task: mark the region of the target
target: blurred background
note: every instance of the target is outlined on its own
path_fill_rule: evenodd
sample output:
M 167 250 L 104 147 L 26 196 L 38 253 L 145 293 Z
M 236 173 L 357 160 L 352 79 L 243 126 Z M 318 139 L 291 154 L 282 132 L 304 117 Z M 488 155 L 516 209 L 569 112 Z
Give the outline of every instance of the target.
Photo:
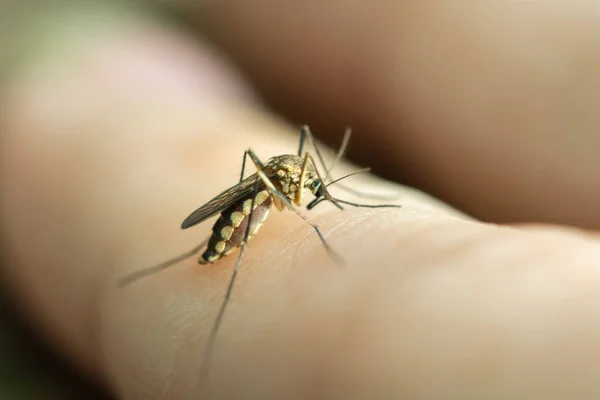
M 33 335 L 32 331 L 23 318 L 17 311 L 17 307 L 7 297 L 3 290 L 0 296 L 0 399 L 7 400 L 59 400 L 74 399 L 111 400 L 109 396 L 87 382 L 51 352 L 41 340 Z

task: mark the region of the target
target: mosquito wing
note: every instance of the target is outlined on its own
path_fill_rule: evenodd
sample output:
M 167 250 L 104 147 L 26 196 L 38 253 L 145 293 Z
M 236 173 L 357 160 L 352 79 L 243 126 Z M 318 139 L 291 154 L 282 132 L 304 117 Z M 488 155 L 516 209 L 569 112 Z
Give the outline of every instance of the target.
M 200 223 L 222 211 L 236 202 L 251 195 L 257 187 L 255 185 L 264 186 L 259 176 L 255 173 L 242 181 L 226 190 L 193 212 L 182 222 L 181 229 L 186 229 Z

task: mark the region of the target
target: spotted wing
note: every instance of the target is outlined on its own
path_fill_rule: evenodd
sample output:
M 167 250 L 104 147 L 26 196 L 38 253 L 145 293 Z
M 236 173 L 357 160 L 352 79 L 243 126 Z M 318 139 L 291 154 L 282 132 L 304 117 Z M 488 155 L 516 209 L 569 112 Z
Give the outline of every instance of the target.
M 257 174 L 253 174 L 239 183 L 229 188 L 193 212 L 182 222 L 181 229 L 186 229 L 200 223 L 222 211 L 231 205 L 240 200 L 253 194 L 258 185 L 259 192 L 265 185 Z

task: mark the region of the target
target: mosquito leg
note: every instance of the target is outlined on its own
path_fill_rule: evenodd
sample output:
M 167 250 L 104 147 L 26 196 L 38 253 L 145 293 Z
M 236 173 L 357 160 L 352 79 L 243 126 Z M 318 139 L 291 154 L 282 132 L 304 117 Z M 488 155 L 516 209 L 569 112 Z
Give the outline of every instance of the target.
M 344 264 L 342 258 L 334 252 L 325 239 L 319 227 L 308 218 L 281 193 L 264 173 L 262 168 L 263 164 L 254 152 L 248 148 L 247 152 L 257 169 L 257 173 L 271 195 L 275 196 L 283 202 L 288 208 L 294 212 L 312 227 L 316 232 L 331 258 L 340 266 Z
M 246 165 L 247 153 L 246 150 L 244 153 L 242 165 L 241 171 L 240 178 L 239 182 L 242 182 L 244 177 L 245 169 Z
M 224 297 L 217 315 L 213 324 L 205 346 L 202 365 L 206 369 L 209 367 L 214 347 L 215 340 L 220 328 L 227 307 L 230 300 L 233 289 L 241 264 L 242 258 L 246 249 L 248 242 L 251 228 L 251 224 L 254 210 L 254 202 L 257 195 L 260 181 L 257 181 L 251 203 L 250 212 L 248 216 L 248 221 L 245 234 L 237 260 L 233 271 Z
M 304 125 L 301 130 L 301 133 L 300 138 L 298 151 L 297 155 L 300 157 L 302 157 L 302 152 L 304 148 L 305 140 L 306 140 L 307 132 L 309 132 L 309 130 L 308 126 Z
M 301 142 L 303 145 L 304 140 L 308 140 L 310 144 L 315 150 L 320 161 L 324 169 L 327 171 L 327 167 L 321 153 L 319 149 L 316 145 L 314 139 L 314 138 L 310 130 L 309 126 L 305 125 L 302 127 L 301 138 Z M 297 155 L 302 156 L 302 153 Z
M 131 273 L 122 278 L 118 282 L 118 286 L 123 287 L 132 283 L 142 278 L 160 271 L 178 263 L 184 260 L 193 256 L 204 247 L 207 243 L 209 239 L 208 238 L 192 249 L 178 256 L 156 265 L 138 270 Z
M 347 126 L 343 139 L 342 144 L 341 144 L 333 164 L 331 168 L 330 167 L 330 171 L 334 169 L 340 161 L 345 154 L 346 150 L 347 150 L 351 134 L 351 128 Z
M 297 192 L 296 197 L 294 201 L 296 205 L 301 205 L 302 203 L 303 190 L 302 189 L 304 187 L 306 176 L 306 170 L 308 159 L 308 152 L 304 157 L 300 175 L 298 186 L 300 188 Z
M 331 173 L 340 162 L 346 151 L 347 150 L 351 134 L 351 129 L 348 127 L 345 132 L 342 143 L 339 149 L 335 159 L 331 167 L 327 168 L 318 146 L 316 144 L 308 127 L 303 128 L 303 134 L 300 139 L 304 141 L 303 136 L 307 136 L 311 144 L 314 148 L 318 158 L 325 171 L 325 182 L 332 178 Z M 339 184 L 336 186 L 358 197 L 376 200 L 395 200 L 399 199 L 399 196 L 391 196 L 369 194 L 349 187 L 343 184 Z M 308 135 L 304 131 L 305 128 Z
M 351 129 L 349 128 L 346 129 L 343 140 L 332 166 L 328 168 L 325 162 L 321 152 L 314 139 L 309 127 L 305 125 L 302 129 L 301 142 L 306 138 L 314 149 L 320 162 L 323 167 L 325 171 L 325 180 L 322 182 L 325 182 L 331 178 L 331 172 L 333 169 L 339 162 L 343 156 L 347 148 L 351 134 Z M 314 166 L 316 167 L 316 163 Z
M 208 238 L 200 244 L 189 251 L 157 265 L 132 272 L 132 273 L 122 278 L 118 282 L 118 286 L 123 287 L 132 283 L 142 278 L 167 268 L 184 260 L 194 255 L 202 249 L 208 242 L 209 238 Z M 246 165 L 247 152 L 244 152 L 240 177 L 240 183 L 243 179 Z
M 346 151 L 348 146 L 351 134 L 351 130 L 348 126 L 345 131 L 342 143 L 339 149 L 335 159 L 330 168 L 328 168 L 324 165 L 323 161 L 316 146 L 316 144 L 314 145 L 316 153 L 319 158 L 325 169 L 326 175 L 325 179 L 327 180 L 332 178 L 331 173 L 334 169 L 340 162 Z
M 307 153 L 307 158 L 309 159 L 313 166 L 317 175 L 317 176 L 321 182 L 321 185 L 323 185 L 323 189 L 324 197 L 333 204 L 341 210 L 343 210 L 343 207 L 333 199 L 333 198 L 329 193 L 327 189 L 327 187 L 324 183 L 323 179 L 320 174 L 317 168 L 316 167 L 315 162 L 311 155 Z

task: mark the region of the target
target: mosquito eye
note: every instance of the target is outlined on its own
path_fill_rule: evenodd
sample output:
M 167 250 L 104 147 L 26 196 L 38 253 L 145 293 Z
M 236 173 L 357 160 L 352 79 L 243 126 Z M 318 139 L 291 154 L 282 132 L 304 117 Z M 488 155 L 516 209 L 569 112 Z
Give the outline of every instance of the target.
M 316 197 L 321 197 L 324 195 L 323 186 L 320 181 L 315 180 L 313 184 L 314 189 L 314 193 Z

